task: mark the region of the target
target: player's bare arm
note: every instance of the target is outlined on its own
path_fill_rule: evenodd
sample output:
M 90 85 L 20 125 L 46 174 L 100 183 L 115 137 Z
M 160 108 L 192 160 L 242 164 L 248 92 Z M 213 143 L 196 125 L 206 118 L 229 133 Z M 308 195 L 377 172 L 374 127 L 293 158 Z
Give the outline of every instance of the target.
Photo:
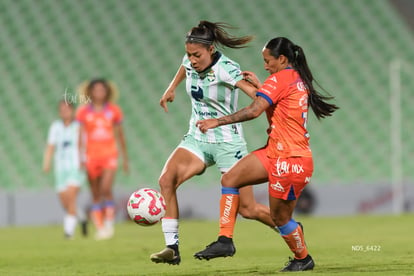
M 82 124 L 80 124 L 79 131 L 78 147 L 80 163 L 80 169 L 84 170 L 86 167 L 86 154 L 85 135 L 85 126 Z
M 52 160 L 55 149 L 55 146 L 50 144 L 48 144 L 45 149 L 43 163 L 43 172 L 47 173 L 48 172 L 50 171 L 51 164 L 51 160 Z
M 203 120 L 197 122 L 196 124 L 203 133 L 204 133 L 209 129 L 224 125 L 241 122 L 247 121 L 253 119 L 257 117 L 261 114 L 269 107 L 269 103 L 265 99 L 261 97 L 256 97 L 254 101 L 248 106 L 230 115 L 225 116 L 218 118 Z
M 238 81 L 235 86 L 241 89 L 244 93 L 250 97 L 250 98 L 255 99 L 257 91 L 256 87 L 251 83 L 248 81 L 244 79 L 243 79 L 239 81 Z
M 117 135 L 118 142 L 120 146 L 122 154 L 123 162 L 123 169 L 125 173 L 128 173 L 129 171 L 129 161 L 127 151 L 126 141 L 123 128 L 122 125 L 116 125 L 115 128 L 114 128 Z
M 185 72 L 185 68 L 181 65 L 178 70 L 176 74 L 166 90 L 160 100 L 160 106 L 163 108 L 165 112 L 168 112 L 167 102 L 173 102 L 175 97 L 175 90 L 178 85 L 186 78 Z

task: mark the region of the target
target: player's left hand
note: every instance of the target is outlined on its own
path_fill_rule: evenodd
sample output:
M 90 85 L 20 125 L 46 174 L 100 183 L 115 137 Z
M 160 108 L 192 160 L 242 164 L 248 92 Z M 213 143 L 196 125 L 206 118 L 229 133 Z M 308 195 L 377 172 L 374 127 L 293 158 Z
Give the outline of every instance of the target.
M 206 133 L 208 129 L 210 129 L 215 128 L 219 126 L 218 120 L 216 119 L 207 119 L 205 120 L 201 120 L 196 122 L 196 126 L 199 128 L 202 133 Z
M 243 79 L 244 79 L 252 84 L 256 89 L 260 89 L 262 85 L 259 79 L 256 74 L 250 71 L 243 71 L 242 73 Z

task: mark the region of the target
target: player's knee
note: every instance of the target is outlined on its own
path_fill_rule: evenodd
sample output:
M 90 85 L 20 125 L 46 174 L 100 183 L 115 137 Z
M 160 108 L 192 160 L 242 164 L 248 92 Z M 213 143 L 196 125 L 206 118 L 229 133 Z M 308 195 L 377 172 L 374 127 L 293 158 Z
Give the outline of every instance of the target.
M 162 193 L 164 194 L 165 193 L 174 192 L 172 191 L 176 190 L 175 178 L 171 175 L 167 173 L 163 173 L 160 177 L 158 182 Z
M 112 187 L 103 187 L 101 191 L 101 196 L 102 196 L 104 200 L 112 198 Z
M 234 187 L 234 179 L 231 174 L 232 173 L 227 172 L 223 174 L 221 178 L 221 183 L 223 187 Z
M 67 209 L 67 213 L 70 215 L 72 215 L 76 216 L 77 211 L 76 208 L 76 204 L 73 204 L 69 205 Z
M 288 223 L 291 218 L 291 216 L 283 213 L 284 212 L 272 212 L 271 210 L 271 217 L 276 226 L 282 226 Z

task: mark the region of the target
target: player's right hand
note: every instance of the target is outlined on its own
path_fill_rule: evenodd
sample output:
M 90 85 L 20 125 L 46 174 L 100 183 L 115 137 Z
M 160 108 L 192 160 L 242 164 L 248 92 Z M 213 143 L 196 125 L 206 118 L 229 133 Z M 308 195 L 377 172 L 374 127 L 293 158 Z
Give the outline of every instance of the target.
M 165 110 L 163 111 L 168 112 L 167 102 L 173 102 L 175 97 L 175 90 L 173 89 L 167 89 L 164 93 L 160 100 L 160 106 Z

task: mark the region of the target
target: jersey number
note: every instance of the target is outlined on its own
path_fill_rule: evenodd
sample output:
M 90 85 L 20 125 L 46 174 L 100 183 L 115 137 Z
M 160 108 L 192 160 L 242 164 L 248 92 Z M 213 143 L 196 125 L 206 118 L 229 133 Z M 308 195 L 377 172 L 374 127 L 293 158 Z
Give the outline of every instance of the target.
M 203 99 L 203 90 L 198 86 L 193 86 L 195 85 L 191 86 L 191 94 L 193 98 L 197 101 L 201 101 L 199 100 Z

